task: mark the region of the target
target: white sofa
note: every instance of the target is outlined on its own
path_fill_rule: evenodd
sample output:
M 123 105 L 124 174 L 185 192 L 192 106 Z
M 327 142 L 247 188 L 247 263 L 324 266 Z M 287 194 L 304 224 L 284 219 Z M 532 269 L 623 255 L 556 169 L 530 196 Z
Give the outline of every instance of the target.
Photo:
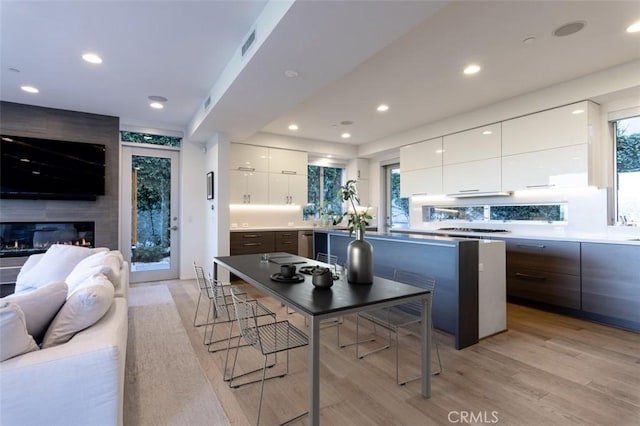
M 22 354 L 0 362 L 0 425 L 6 425 L 123 425 L 123 413 L 124 378 L 128 325 L 128 307 L 127 298 L 129 282 L 129 265 L 122 260 L 112 302 L 105 314 L 96 323 L 77 333 L 65 343 Z

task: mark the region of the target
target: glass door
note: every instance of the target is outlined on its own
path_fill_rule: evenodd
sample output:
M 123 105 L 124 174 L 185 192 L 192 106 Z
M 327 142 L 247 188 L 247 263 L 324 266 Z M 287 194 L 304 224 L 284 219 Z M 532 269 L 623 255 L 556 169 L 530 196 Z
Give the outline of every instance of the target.
M 163 149 L 124 145 L 122 165 L 122 231 L 123 253 L 131 266 L 131 283 L 150 281 L 177 279 L 179 274 L 178 265 L 178 210 L 179 151 L 174 149 Z
M 400 196 L 400 164 L 392 164 L 385 167 L 386 181 L 385 201 L 386 219 L 385 223 L 386 231 L 393 228 L 407 228 L 410 226 L 409 219 L 409 198 Z

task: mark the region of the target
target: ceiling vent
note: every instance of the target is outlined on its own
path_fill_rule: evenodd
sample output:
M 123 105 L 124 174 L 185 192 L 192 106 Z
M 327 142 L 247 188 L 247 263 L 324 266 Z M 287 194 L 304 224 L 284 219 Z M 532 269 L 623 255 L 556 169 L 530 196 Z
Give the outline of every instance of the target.
M 256 37 L 256 33 L 255 28 L 249 35 L 246 40 L 243 44 L 241 50 L 241 55 L 244 57 L 246 53 L 253 44 L 255 41 Z

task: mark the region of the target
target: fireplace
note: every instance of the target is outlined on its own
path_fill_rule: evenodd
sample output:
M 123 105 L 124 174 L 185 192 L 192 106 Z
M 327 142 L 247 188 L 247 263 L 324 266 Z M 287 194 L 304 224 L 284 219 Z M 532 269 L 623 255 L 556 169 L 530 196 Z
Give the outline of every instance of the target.
M 87 247 L 94 247 L 95 222 L 0 222 L 0 257 L 13 257 L 26 256 L 45 252 L 52 244 L 66 244 Z

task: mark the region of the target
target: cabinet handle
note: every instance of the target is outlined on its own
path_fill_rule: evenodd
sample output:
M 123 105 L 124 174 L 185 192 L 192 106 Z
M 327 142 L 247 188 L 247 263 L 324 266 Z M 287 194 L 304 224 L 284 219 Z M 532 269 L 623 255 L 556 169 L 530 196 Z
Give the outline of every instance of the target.
M 542 188 L 553 187 L 556 185 L 554 184 L 539 184 L 537 185 L 526 185 L 526 188 Z
M 260 235 L 256 234 L 245 234 L 244 233 L 243 238 L 260 238 Z
M 283 174 L 292 175 L 296 175 L 297 173 L 296 171 L 282 170 L 281 173 Z
M 521 273 L 515 273 L 515 275 L 516 277 L 528 280 L 537 281 L 545 281 L 546 279 L 546 277 L 544 276 L 540 276 L 527 274 Z
M 252 246 L 260 246 L 263 244 L 261 243 L 244 243 L 243 246 L 247 246 L 245 247 Z
M 251 172 L 255 171 L 255 168 L 251 167 L 238 167 L 238 170 L 241 171 L 247 171 Z
M 250 194 L 247 194 L 248 204 L 250 204 L 251 203 Z
M 542 244 L 535 245 L 533 244 L 517 244 L 517 247 L 526 248 L 533 248 L 542 249 L 546 248 L 546 245 Z
M 291 241 L 281 241 L 280 243 L 283 245 L 289 245 L 294 243 Z
M 461 193 L 478 192 L 479 192 L 479 189 L 467 189 L 465 190 L 460 190 L 457 192 Z

